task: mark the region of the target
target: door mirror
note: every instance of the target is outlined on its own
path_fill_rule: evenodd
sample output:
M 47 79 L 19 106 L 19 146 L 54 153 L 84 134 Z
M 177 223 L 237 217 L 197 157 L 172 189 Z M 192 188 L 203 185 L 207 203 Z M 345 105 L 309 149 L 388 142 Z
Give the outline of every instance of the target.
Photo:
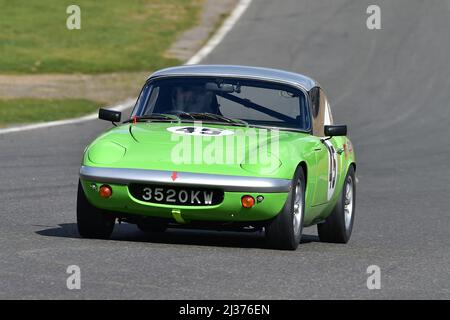
M 346 136 L 347 134 L 347 126 L 345 125 L 326 125 L 325 124 L 324 129 L 325 136 L 331 136 L 329 137 L 338 136 Z
M 105 109 L 101 108 L 99 111 L 98 119 L 104 120 L 112 122 L 120 122 L 121 118 L 121 112 L 112 110 Z

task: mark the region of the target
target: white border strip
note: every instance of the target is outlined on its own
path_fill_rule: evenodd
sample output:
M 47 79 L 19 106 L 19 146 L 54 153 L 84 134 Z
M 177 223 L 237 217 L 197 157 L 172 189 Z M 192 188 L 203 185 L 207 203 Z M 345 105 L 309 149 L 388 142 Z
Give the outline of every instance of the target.
M 252 0 L 240 0 L 233 11 L 228 18 L 224 21 L 222 25 L 209 41 L 193 56 L 185 63 L 186 65 L 197 64 L 213 51 L 216 46 L 222 41 L 227 34 L 233 27 L 252 2 Z
M 89 115 L 77 118 L 71 119 L 54 121 L 20 126 L 2 129 L 0 129 L 0 135 L 3 134 L 17 132 L 32 130 L 50 127 L 60 126 L 70 124 L 74 124 L 97 119 L 98 117 L 98 113 L 94 113 Z M 108 108 L 108 109 L 118 111 L 123 111 L 133 106 L 135 102 L 135 99 L 129 99 L 121 104 L 114 106 Z
M 186 65 L 197 64 L 213 51 L 216 46 L 223 40 L 227 33 L 231 30 L 238 20 L 246 10 L 252 1 L 253 0 L 240 0 L 228 18 L 224 22 L 222 25 L 209 41 L 193 56 L 185 63 Z M 65 125 L 74 124 L 97 119 L 98 115 L 97 113 L 84 116 L 79 118 L 47 122 L 0 129 L 0 135 L 8 133 L 18 132 Z M 129 99 L 121 104 L 108 108 L 112 110 L 122 111 L 132 107 L 136 99 Z

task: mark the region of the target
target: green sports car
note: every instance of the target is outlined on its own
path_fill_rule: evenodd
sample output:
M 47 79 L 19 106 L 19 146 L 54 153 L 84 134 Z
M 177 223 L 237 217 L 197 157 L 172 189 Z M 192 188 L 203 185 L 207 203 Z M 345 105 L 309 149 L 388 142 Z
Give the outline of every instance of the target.
M 295 250 L 300 242 L 303 228 L 317 224 L 320 241 L 346 243 L 351 235 L 355 211 L 355 158 L 353 148 L 344 125 L 334 125 L 328 101 L 322 87 L 311 78 L 291 72 L 265 68 L 223 65 L 193 65 L 165 69 L 152 74 L 146 82 L 129 118 L 121 123 L 121 112 L 100 109 L 98 118 L 113 122 L 114 127 L 102 134 L 85 149 L 80 172 L 77 207 L 77 222 L 80 235 L 87 238 L 109 238 L 117 221 L 136 224 L 143 232 L 164 232 L 168 227 L 205 228 L 221 230 L 264 231 L 268 247 Z

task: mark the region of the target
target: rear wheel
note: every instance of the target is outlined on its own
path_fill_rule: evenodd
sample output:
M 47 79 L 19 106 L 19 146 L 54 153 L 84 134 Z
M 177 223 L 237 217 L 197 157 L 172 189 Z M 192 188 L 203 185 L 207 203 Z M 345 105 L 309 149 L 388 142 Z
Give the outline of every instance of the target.
M 298 167 L 292 181 L 292 188 L 289 193 L 288 198 L 281 212 L 265 226 L 266 239 L 269 247 L 287 250 L 295 250 L 298 246 L 300 242 L 302 232 L 305 207 L 305 179 L 303 169 Z
M 348 171 L 347 175 L 345 179 L 343 188 L 340 195 L 337 203 L 331 214 L 324 223 L 318 225 L 318 231 L 319 237 L 322 242 L 341 243 L 347 243 L 349 240 L 352 232 L 355 212 L 355 197 L 356 193 L 355 184 L 355 172 L 353 166 L 351 166 Z
M 78 189 L 77 206 L 77 223 L 78 231 L 81 236 L 85 238 L 108 239 L 110 236 L 114 228 L 116 218 L 102 210 L 95 207 L 91 205 L 88 201 L 86 197 L 83 189 L 79 181 Z

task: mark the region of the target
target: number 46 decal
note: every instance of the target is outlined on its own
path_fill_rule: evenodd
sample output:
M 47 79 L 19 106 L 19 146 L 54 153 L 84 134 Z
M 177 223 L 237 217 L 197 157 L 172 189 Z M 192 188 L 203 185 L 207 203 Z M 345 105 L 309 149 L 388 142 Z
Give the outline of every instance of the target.
M 337 177 L 337 154 L 335 149 L 331 142 L 327 140 L 323 142 L 327 148 L 329 161 L 328 162 L 328 180 L 327 197 L 327 201 L 329 201 L 332 197 L 334 193 L 336 185 Z

